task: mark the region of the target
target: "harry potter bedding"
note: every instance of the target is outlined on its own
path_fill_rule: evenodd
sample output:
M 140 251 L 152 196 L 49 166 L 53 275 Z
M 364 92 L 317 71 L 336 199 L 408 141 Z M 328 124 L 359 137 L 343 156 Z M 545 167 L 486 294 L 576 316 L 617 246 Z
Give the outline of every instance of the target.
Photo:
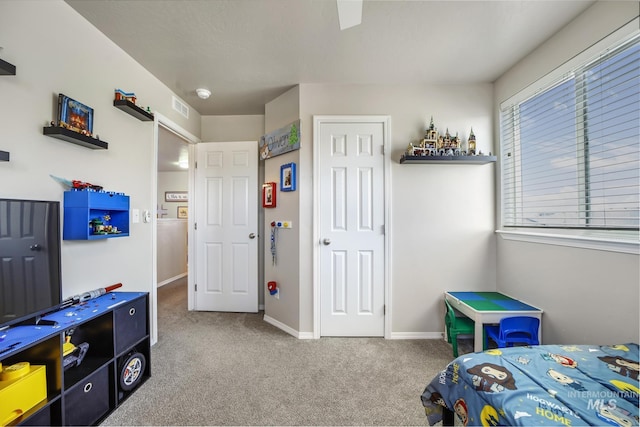
M 563 426 L 592 425 L 637 426 L 639 421 L 639 344 L 625 344 L 610 346 L 569 345 L 551 345 L 504 348 L 462 355 L 454 360 L 436 377 L 428 384 L 421 397 L 429 424 L 433 425 L 443 419 L 443 411 L 453 411 L 463 425 L 507 425 L 511 426 L 554 425 Z

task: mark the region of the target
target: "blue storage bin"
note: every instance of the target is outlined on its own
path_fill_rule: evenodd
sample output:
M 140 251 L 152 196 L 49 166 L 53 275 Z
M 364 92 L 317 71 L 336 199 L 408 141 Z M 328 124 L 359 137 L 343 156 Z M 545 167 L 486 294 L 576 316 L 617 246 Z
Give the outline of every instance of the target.
M 129 236 L 129 215 L 130 201 L 128 196 L 121 193 L 87 190 L 73 190 L 64 192 L 64 215 L 63 240 L 95 240 L 116 237 Z M 102 223 L 100 228 L 98 221 Z

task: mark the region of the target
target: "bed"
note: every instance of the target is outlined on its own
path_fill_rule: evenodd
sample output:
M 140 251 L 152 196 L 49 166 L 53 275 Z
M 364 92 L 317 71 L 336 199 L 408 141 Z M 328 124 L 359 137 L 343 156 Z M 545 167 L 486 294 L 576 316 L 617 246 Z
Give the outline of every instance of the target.
M 588 425 L 607 425 L 634 426 L 639 424 L 638 398 L 640 385 L 638 380 L 639 360 L 639 344 L 629 343 L 624 345 L 601 346 L 579 345 L 548 345 L 494 349 L 462 355 L 451 362 L 427 385 L 421 397 L 428 423 L 432 425 L 444 419 L 444 425 L 451 425 L 454 413 L 458 418 L 457 424 L 468 425 L 507 425 L 511 426 L 552 425 L 565 426 Z

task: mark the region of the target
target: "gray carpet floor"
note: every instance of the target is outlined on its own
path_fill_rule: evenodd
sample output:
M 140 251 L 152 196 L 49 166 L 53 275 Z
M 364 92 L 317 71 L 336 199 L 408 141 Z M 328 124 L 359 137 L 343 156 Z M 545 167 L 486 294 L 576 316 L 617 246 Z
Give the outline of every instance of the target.
M 380 338 L 322 338 L 318 340 L 299 340 L 264 322 L 262 314 L 207 312 L 191 312 L 186 309 L 187 284 L 183 281 L 160 287 L 158 298 L 158 343 L 151 348 L 151 377 L 101 424 L 106 426 L 139 425 L 427 425 L 420 397 L 425 386 L 452 358 L 451 346 L 442 340 L 387 340 Z

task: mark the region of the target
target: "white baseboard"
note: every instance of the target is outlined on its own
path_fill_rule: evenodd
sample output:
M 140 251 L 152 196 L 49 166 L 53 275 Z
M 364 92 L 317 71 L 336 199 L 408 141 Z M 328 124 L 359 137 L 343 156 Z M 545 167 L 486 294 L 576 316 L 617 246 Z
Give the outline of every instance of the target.
M 313 339 L 313 332 L 300 332 L 277 320 L 265 314 L 263 318 L 264 321 L 272 325 L 293 336 L 299 339 Z
M 158 282 L 157 286 L 158 288 L 165 285 L 170 283 L 174 281 L 182 278 L 187 276 L 189 274 L 186 272 L 181 274 L 180 274 L 165 280 L 161 282 Z
M 443 339 L 443 332 L 392 332 L 389 339 Z

